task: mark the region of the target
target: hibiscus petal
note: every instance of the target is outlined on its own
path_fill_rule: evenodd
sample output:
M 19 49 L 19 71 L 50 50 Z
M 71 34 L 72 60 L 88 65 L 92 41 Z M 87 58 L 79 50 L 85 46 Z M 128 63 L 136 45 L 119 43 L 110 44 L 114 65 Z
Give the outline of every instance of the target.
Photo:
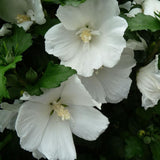
M 40 152 L 44 154 L 48 159 L 72 160 L 76 159 L 76 153 L 74 145 L 71 131 L 69 126 L 68 121 L 64 121 L 62 120 L 54 114 L 51 116 L 46 129 L 40 145 L 38 149 L 39 151 Z
M 119 9 L 118 4 L 116 0 L 87 0 L 87 1 L 83 3 L 77 7 L 69 6 L 60 6 L 58 10 L 57 11 L 57 16 L 63 24 L 67 30 L 75 30 L 86 25 L 96 26 L 97 28 L 108 18 L 119 14 Z
M 50 113 L 50 109 L 48 106 L 38 103 L 30 102 L 28 101 L 23 104 L 20 109 L 19 112 L 16 122 L 16 126 L 15 126 L 17 133 L 20 138 L 20 143 L 22 147 L 23 148 L 29 151 L 31 151 L 35 150 L 40 143 L 45 129 L 47 125 Z
M 71 114 L 71 118 L 70 123 L 71 129 L 73 133 L 81 138 L 88 140 L 96 140 L 100 134 L 104 132 L 104 131 L 108 126 L 109 122 L 107 117 L 106 117 L 97 110 L 96 109 L 92 107 L 76 106 L 72 106 L 68 108 Z
M 30 8 L 33 10 L 35 18 L 35 22 L 38 24 L 44 24 L 46 21 L 44 17 L 43 9 L 42 8 L 41 1 L 39 0 L 27 0 L 28 2 L 29 9 Z
M 57 101 L 59 98 L 61 94 L 63 87 L 64 86 L 60 86 L 60 87 L 49 89 L 44 92 L 45 93 L 39 96 L 32 96 L 28 97 L 28 100 L 32 102 L 40 103 L 46 105 L 47 105 L 51 102 Z M 25 96 L 24 97 L 25 99 Z
M 5 110 L 0 110 L 0 132 L 3 132 L 6 127 L 7 129 L 7 126 L 9 126 L 11 122 L 12 119 L 13 121 L 13 118 L 16 113 L 14 112 L 9 111 Z
M 126 21 L 123 18 L 119 17 L 114 17 L 105 22 L 100 29 L 101 33 L 101 36 L 98 36 L 99 40 L 97 42 L 97 47 L 101 53 L 102 57 L 103 65 L 107 67 L 112 67 L 117 64 L 117 63 L 120 59 L 120 57 L 124 48 L 126 47 L 126 43 L 124 38 L 123 37 L 125 31 L 127 27 L 128 26 Z
M 129 74 L 131 73 L 133 65 L 134 67 L 135 65 L 134 54 L 132 50 L 128 49 L 123 52 L 121 59 L 117 65 L 115 67 L 111 68 L 107 68 L 105 67 L 99 71 L 97 77 L 101 83 L 104 88 L 106 94 L 106 98 L 107 102 L 113 103 L 117 103 L 121 101 L 123 99 L 128 97 L 129 90 L 132 82 L 130 78 L 129 79 Z
M 61 98 L 62 103 L 69 105 L 75 105 L 92 106 L 97 106 L 102 105 L 98 103 L 94 100 L 93 99 L 89 93 L 85 88 L 83 84 L 81 82 L 79 78 L 75 75 L 76 76 L 72 76 L 69 80 L 64 83 L 64 87 L 61 95 L 62 99 Z
M 67 31 L 62 24 L 57 24 L 59 25 L 56 25 L 47 31 L 46 35 L 45 36 L 46 41 L 45 42 L 45 48 L 47 52 L 48 53 L 58 57 L 62 60 L 67 60 L 73 57 L 81 48 L 81 42 L 79 38 L 76 34 L 75 32 L 71 31 Z
M 84 77 L 80 76 L 80 78 L 82 83 L 91 95 L 93 98 L 94 99 L 98 102 L 102 103 L 106 103 L 105 97 L 106 97 L 105 91 L 104 91 L 103 87 L 100 82 L 94 74 L 92 75 L 94 76 L 88 77 Z

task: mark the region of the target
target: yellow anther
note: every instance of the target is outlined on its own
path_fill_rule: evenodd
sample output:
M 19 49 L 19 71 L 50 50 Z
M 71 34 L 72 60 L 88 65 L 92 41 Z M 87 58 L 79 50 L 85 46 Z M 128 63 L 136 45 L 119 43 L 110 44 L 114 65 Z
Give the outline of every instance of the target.
M 82 31 L 80 34 L 80 36 L 81 40 L 85 43 L 87 43 L 92 39 L 92 35 L 90 29 L 86 28 L 83 30 Z
M 16 19 L 18 24 L 28 21 L 30 21 L 30 17 L 26 15 L 19 15 L 21 14 L 17 15 Z
M 54 110 L 58 116 L 63 120 L 69 120 L 70 118 L 70 114 L 67 108 L 66 110 L 65 108 L 60 102 L 56 102 L 52 103 L 53 102 L 50 103 L 51 109 L 51 114 Z

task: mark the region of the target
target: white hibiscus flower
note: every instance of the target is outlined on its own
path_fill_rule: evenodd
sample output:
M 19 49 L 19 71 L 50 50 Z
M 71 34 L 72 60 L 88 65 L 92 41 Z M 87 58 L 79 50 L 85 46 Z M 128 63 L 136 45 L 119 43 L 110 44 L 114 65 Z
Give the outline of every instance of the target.
M 4 23 L 0 29 L 0 36 L 4 36 L 9 33 L 10 33 L 10 28 L 13 26 L 10 24 L 6 23 L 5 25 Z
M 98 104 L 94 101 L 81 83 L 77 76 L 73 76 L 67 81 L 63 83 L 60 87 L 48 90 L 43 95 L 39 96 L 34 96 L 28 97 L 29 100 L 22 105 L 19 111 L 16 123 L 16 129 L 17 133 L 20 138 L 21 147 L 27 150 L 33 152 L 33 155 L 37 158 L 45 157 L 50 160 L 71 160 L 76 159 L 76 153 L 74 143 L 73 144 L 72 132 L 76 135 L 84 139 L 89 140 L 94 140 L 107 128 L 109 123 L 107 118 L 103 115 L 96 109 L 92 107 Z
M 69 6 L 60 6 L 57 11 L 57 16 L 61 22 L 60 24 L 54 26 L 46 33 L 45 38 L 46 39 L 45 44 L 46 51 L 51 54 L 60 58 L 61 64 L 72 67 L 77 70 L 78 74 L 87 77 L 92 75 L 94 70 L 99 68 L 103 65 L 107 67 L 112 67 L 117 64 L 120 58 L 122 52 L 126 45 L 126 43 L 123 37 L 125 31 L 127 27 L 126 20 L 118 16 L 120 12 L 119 9 L 118 4 L 116 0 L 88 0 L 84 3 L 83 3 L 77 7 Z
M 0 18 L 1 18 L 6 21 L 9 22 L 17 24 L 19 27 L 23 27 L 25 29 L 23 30 L 28 30 L 33 23 L 34 22 L 38 24 L 44 24 L 46 21 L 44 17 L 44 14 L 42 8 L 41 1 L 39 0 L 1 0 L 0 3 Z
M 143 4 L 143 6 L 144 14 L 153 16 L 154 17 L 155 17 L 155 13 L 153 12 L 160 12 L 160 1 L 158 0 L 145 0 Z
M 113 103 L 117 103 L 124 99 L 128 97 L 129 89 L 130 91 L 131 82 L 132 82 L 129 76 L 132 70 L 132 67 L 134 67 L 136 63 L 134 59 L 134 53 L 132 49 L 128 48 L 125 48 L 123 52 L 121 58 L 121 59 L 117 65 L 112 68 L 103 67 L 100 69 L 94 72 L 93 76 L 89 77 L 80 77 L 81 80 L 84 85 L 89 92 L 96 101 L 103 103 L 108 102 Z
M 137 75 L 137 85 L 139 89 L 142 94 L 142 106 L 146 109 L 148 109 L 150 107 L 154 107 L 158 102 L 160 98 L 160 72 L 158 68 L 158 55 L 154 60 L 144 67 L 142 67 L 139 71 Z

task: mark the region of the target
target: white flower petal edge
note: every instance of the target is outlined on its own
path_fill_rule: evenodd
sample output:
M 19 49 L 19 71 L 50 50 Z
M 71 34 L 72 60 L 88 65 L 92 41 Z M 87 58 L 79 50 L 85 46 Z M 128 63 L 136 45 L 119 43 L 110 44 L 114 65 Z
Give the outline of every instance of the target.
M 154 107 L 158 102 L 160 98 L 160 73 L 158 67 L 158 57 L 156 57 L 153 61 L 146 66 L 141 68 L 138 73 L 137 76 L 137 85 L 139 89 L 142 94 L 142 106 L 146 109 L 148 109 L 150 107 Z
M 124 14 L 127 15 L 129 17 L 135 17 L 138 13 L 142 13 L 142 9 L 140 8 L 134 8 L 130 10 L 129 13 Z
M 119 10 L 117 1 L 113 0 L 88 0 L 82 4 L 78 7 L 68 6 L 60 6 L 57 11 L 57 15 L 61 22 L 60 24 L 54 26 L 48 30 L 45 36 L 45 48 L 48 53 L 58 57 L 63 65 L 72 67 L 77 70 L 78 74 L 87 77 L 92 76 L 94 69 L 99 69 L 103 65 L 107 67 L 113 67 L 119 61 L 122 51 L 126 47 L 126 43 L 123 37 L 125 31 L 128 25 L 126 21 L 118 16 Z
M 129 11 L 130 10 L 132 6 L 132 2 L 130 1 L 128 1 L 120 5 L 119 6 L 119 7 L 125 9 Z
M 41 1 L 39 0 L 11 0 L 13 1 L 5 0 L 1 0 L 0 5 L 0 17 L 4 20 L 13 23 L 17 24 L 19 26 L 24 28 L 24 30 L 28 30 L 33 23 L 35 22 L 38 24 L 44 24 L 46 21 L 44 17 L 43 9 L 42 8 Z
M 3 25 L 0 29 L 0 36 L 4 36 L 12 31 L 8 30 L 13 26 L 11 24 L 5 23 L 7 24 L 3 24 Z
M 115 0 L 87 0 L 87 1 L 83 3 L 77 7 L 69 6 L 60 6 L 57 11 L 57 16 L 67 30 L 76 30 L 80 28 L 80 27 L 84 27 L 87 24 L 93 26 L 95 26 L 97 30 L 101 25 L 102 25 L 105 20 L 111 18 L 111 17 L 119 15 L 120 11 L 118 6 L 118 2 Z
M 154 18 L 155 16 L 154 12 L 160 12 L 160 1 L 156 0 L 145 0 L 143 4 L 143 6 L 144 14 L 153 16 Z
M 57 88 L 46 90 L 45 93 L 40 96 L 26 96 L 28 101 L 22 104 L 21 108 L 20 108 L 16 122 L 16 129 L 17 133 L 20 138 L 21 147 L 33 153 L 34 157 L 39 158 L 43 157 L 52 160 L 72 160 L 76 159 L 76 153 L 74 143 L 73 144 L 72 132 L 76 135 L 82 138 L 89 140 L 94 140 L 107 128 L 109 123 L 107 118 L 103 115 L 97 110 L 93 107 L 97 104 L 92 98 L 81 83 L 78 77 L 74 75 L 65 82 L 63 82 L 61 86 Z M 77 105 L 75 104 L 77 100 Z
M 0 112 L 0 132 L 3 132 L 5 128 L 12 130 L 15 130 L 15 123 L 17 116 L 19 108 L 21 104 L 21 101 L 17 101 L 15 100 L 14 104 L 11 104 L 4 102 L 0 104 L 1 109 Z
M 121 58 L 121 59 L 117 65 L 115 67 L 111 68 L 103 67 L 100 69 L 94 72 L 93 76 L 91 77 L 79 77 L 86 88 L 90 93 L 95 100 L 102 103 L 108 102 L 113 103 L 117 103 L 124 99 L 128 97 L 129 89 L 130 91 L 131 82 L 132 82 L 129 76 L 131 72 L 133 67 L 135 66 L 136 62 L 134 58 L 134 53 L 132 49 L 128 48 L 125 48 L 123 52 Z M 99 84 L 101 87 L 96 88 Z

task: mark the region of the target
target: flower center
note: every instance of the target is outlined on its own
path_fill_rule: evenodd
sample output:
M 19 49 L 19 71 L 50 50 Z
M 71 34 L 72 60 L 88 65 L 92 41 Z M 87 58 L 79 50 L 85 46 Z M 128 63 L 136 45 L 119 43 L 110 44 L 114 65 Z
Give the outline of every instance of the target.
M 66 110 L 65 107 L 68 107 L 66 105 L 62 104 L 58 101 L 59 102 L 53 102 L 52 104 L 52 102 L 49 104 L 51 108 L 51 112 L 50 115 L 54 114 L 52 113 L 54 112 L 63 120 L 69 120 L 70 118 L 71 117 L 69 112 L 67 108 Z
M 18 24 L 28 21 L 30 21 L 30 17 L 26 15 L 24 15 L 18 14 L 16 18 Z
M 92 38 L 91 30 L 87 28 L 86 28 L 82 30 L 80 34 L 80 36 L 81 40 L 85 43 L 88 43 Z

